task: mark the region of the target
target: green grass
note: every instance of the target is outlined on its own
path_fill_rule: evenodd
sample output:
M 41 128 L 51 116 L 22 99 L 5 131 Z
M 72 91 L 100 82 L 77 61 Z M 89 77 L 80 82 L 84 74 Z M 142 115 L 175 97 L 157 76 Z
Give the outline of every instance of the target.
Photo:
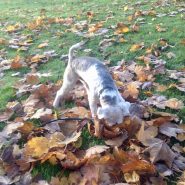
M 0 18 L 0 38 L 11 39 L 13 35 L 4 31 L 5 27 L 4 25 L 13 25 L 19 22 L 26 24 L 39 16 L 43 15 L 42 11 L 46 17 L 63 17 L 61 18 L 74 17 L 76 21 L 87 20 L 86 12 L 91 11 L 95 13 L 95 15 L 91 21 L 91 23 L 96 23 L 100 21 L 105 20 L 107 16 L 113 12 L 113 17 L 104 23 L 104 27 L 109 28 L 113 25 L 115 26 L 118 22 L 123 22 L 126 24 L 133 24 L 135 21 L 128 22 L 127 17 L 137 10 L 148 10 L 152 8 L 158 13 L 167 13 L 178 10 L 172 0 L 171 5 L 163 7 L 161 6 L 157 7 L 153 5 L 157 0 L 145 1 L 143 0 L 139 1 L 144 3 L 136 6 L 137 0 L 132 0 L 128 1 L 124 0 L 95 0 L 91 1 L 87 0 L 69 0 L 71 1 L 63 0 L 40 0 L 36 1 L 28 0 L 7 0 L 5 1 L 0 1 L 0 9 L 1 13 Z M 170 45 L 175 46 L 162 53 L 161 58 L 167 61 L 166 67 L 169 69 L 180 69 L 184 68 L 185 57 L 184 46 L 180 43 L 183 38 L 185 38 L 184 31 L 185 30 L 184 17 L 181 13 L 173 17 L 166 16 L 159 18 L 152 16 L 143 16 L 145 23 L 141 25 L 138 33 L 128 33 L 123 36 L 129 42 L 115 44 L 109 47 L 103 55 L 99 50 L 98 44 L 104 38 L 101 36 L 91 38 L 86 47 L 92 49 L 91 56 L 104 60 L 105 58 L 111 61 L 111 65 L 115 65 L 120 60 L 124 59 L 127 61 L 134 60 L 139 56 L 145 54 L 145 49 L 149 47 L 153 44 L 159 45 L 159 39 L 162 38 L 166 39 Z M 42 78 L 41 83 L 50 82 L 55 82 L 62 77 L 65 67 L 64 62 L 59 59 L 62 54 L 67 54 L 69 47 L 73 44 L 83 39 L 70 32 L 64 32 L 68 27 L 61 24 L 52 24 L 46 28 L 42 28 L 40 32 L 33 32 L 32 30 L 24 29 L 19 32 L 21 34 L 30 34 L 33 40 L 33 43 L 29 50 L 24 52 L 18 52 L 3 45 L 0 45 L 0 49 L 7 49 L 6 59 L 13 59 L 17 54 L 26 57 L 37 53 L 41 55 L 44 51 L 55 50 L 58 56 L 49 60 L 46 64 L 40 64 L 38 71 L 41 72 L 51 72 L 52 76 L 48 78 Z M 10 76 L 15 72 L 21 72 L 22 75 L 30 71 L 30 69 L 11 70 L 6 71 L 4 77 L 0 81 L 0 113 L 4 110 L 8 101 L 16 100 L 14 89 L 11 87 L 21 78 L 17 78 Z M 37 165 L 34 169 L 33 174 L 42 173 L 44 178 L 49 180 L 52 175 L 57 175 L 60 170 L 58 167 L 50 166 L 50 164 L 45 164 L 43 165 Z M 98 144 L 103 144 L 103 141 L 89 135 L 88 131 L 85 129 L 82 135 L 83 137 L 82 148 L 86 148 Z M 170 98 L 174 98 L 175 97 L 182 100 L 185 100 L 185 94 L 173 88 L 161 93 Z M 131 53 L 129 48 L 134 44 L 144 42 L 145 47 L 143 50 Z M 167 79 L 165 75 L 156 77 L 156 82 L 163 84 L 169 84 L 175 81 Z M 170 111 L 177 114 L 185 122 L 185 108 L 179 111 Z M 155 26 L 159 24 L 168 30 L 165 32 L 157 32 Z M 38 45 L 47 40 L 49 44 L 48 47 L 41 49 L 37 49 Z M 171 59 L 166 58 L 166 52 L 171 52 L 175 53 L 176 57 Z M 108 35 L 114 34 L 110 28 Z M 126 5 L 131 9 L 124 11 Z M 182 1 L 178 1 L 179 4 L 184 2 Z M 140 97 L 145 98 L 143 94 Z

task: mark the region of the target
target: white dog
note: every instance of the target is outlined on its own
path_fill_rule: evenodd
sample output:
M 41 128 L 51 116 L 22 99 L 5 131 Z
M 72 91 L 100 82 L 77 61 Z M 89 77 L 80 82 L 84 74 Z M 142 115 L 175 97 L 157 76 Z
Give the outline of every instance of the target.
M 93 119 L 96 115 L 100 119 L 104 118 L 109 124 L 109 125 L 113 125 L 117 123 L 122 123 L 125 116 L 129 116 L 130 112 L 129 113 L 130 103 L 125 101 L 120 94 L 111 76 L 106 68 L 102 62 L 95 58 L 91 57 L 84 57 L 74 58 L 74 50 L 80 47 L 85 43 L 81 42 L 72 46 L 69 50 L 69 55 L 68 64 L 64 73 L 63 81 L 63 85 L 58 91 L 53 104 L 55 108 L 59 107 L 60 103 L 64 101 L 66 96 L 76 83 L 79 79 L 83 83 L 87 92 L 89 104 L 91 112 Z M 100 102 L 101 107 L 97 107 Z

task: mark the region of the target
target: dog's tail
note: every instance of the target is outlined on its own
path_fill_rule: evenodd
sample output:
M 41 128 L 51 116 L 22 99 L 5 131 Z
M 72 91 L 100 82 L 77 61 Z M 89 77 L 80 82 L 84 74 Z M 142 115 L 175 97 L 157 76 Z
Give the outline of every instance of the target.
M 74 57 L 74 51 L 77 49 L 81 48 L 87 41 L 82 41 L 72 46 L 71 47 L 69 50 L 68 58 L 68 62 L 71 63 Z

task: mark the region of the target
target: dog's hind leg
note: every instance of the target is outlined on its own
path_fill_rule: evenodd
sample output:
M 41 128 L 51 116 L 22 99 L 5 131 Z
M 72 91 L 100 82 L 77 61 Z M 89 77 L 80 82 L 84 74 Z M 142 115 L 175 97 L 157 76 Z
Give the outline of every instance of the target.
M 73 71 L 71 69 L 68 65 L 64 73 L 63 82 L 62 86 L 57 92 L 55 99 L 53 103 L 53 107 L 57 108 L 61 105 L 60 104 L 64 102 L 66 96 L 69 92 L 74 86 L 76 83 L 78 79 L 78 78 L 77 74 Z

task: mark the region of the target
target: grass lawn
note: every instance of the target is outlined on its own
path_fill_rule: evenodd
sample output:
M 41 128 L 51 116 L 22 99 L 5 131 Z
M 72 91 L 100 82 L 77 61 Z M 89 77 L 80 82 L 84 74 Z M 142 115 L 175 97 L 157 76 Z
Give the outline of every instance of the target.
M 181 43 L 184 38 L 185 40 L 185 23 L 185 13 L 179 11 L 185 4 L 183 1 L 168 0 L 163 4 L 158 0 L 132 0 L 128 1 L 124 0 L 69 0 L 71 1 L 63 0 L 13 0 L 7 0 L 5 1 L 0 1 L 0 37 L 8 40 L 12 38 L 12 33 L 5 32 L 5 28 L 9 25 L 14 25 L 17 23 L 26 24 L 43 15 L 49 18 L 61 17 L 63 18 L 74 17 L 76 22 L 77 21 L 87 20 L 89 24 L 96 23 L 106 20 L 103 25 L 104 28 L 109 28 L 117 25 L 117 23 L 122 22 L 126 24 L 133 24 L 135 20 L 129 22 L 128 18 L 135 12 L 150 10 L 159 14 L 166 14 L 165 16 L 157 17 L 151 13 L 151 14 L 142 17 L 142 20 L 137 20 L 140 27 L 138 32 L 129 32 L 123 35 L 127 42 L 117 43 L 111 46 L 102 54 L 99 49 L 99 42 L 103 39 L 102 35 L 91 38 L 87 44 L 87 48 L 91 49 L 90 55 L 98 58 L 102 60 L 107 60 L 111 61 L 111 65 L 116 65 L 118 61 L 123 59 L 127 61 L 136 60 L 137 62 L 137 57 L 146 54 L 146 48 L 149 48 L 153 45 L 158 45 L 161 38 L 167 41 L 170 46 L 163 53 L 162 51 L 160 57 L 166 61 L 166 68 L 180 70 L 185 70 L 185 46 Z M 55 50 L 58 56 L 39 66 L 38 72 L 51 72 L 52 76 L 42 81 L 45 82 L 56 82 L 61 78 L 65 68 L 64 62 L 60 60 L 60 56 L 67 53 L 70 46 L 83 39 L 72 32 L 66 31 L 66 27 L 61 24 L 51 24 L 37 32 L 25 28 L 18 32 L 20 34 L 31 35 L 33 43 L 27 51 L 18 51 L 2 44 L 0 44 L 0 50 L 6 49 L 6 59 L 11 59 L 18 55 L 25 57 L 38 53 L 39 54 L 49 50 Z M 31 70 L 27 68 L 21 68 L 23 69 L 11 70 L 7 70 L 2 78 L 0 76 L 0 113 L 4 110 L 8 101 L 14 100 L 16 98 L 14 89 L 12 87 L 21 77 L 12 77 L 12 73 L 19 72 L 23 75 Z M 33 173 L 35 175 L 38 173 L 43 173 L 45 178 L 49 180 L 51 176 L 57 175 L 59 169 L 55 168 L 51 171 L 45 170 L 49 164 L 36 167 Z M 185 93 L 173 88 L 171 88 L 160 94 L 163 94 L 169 98 L 177 98 L 184 101 L 185 99 Z M 169 85 L 176 82 L 174 80 L 170 80 L 164 75 L 160 75 L 156 80 L 159 84 Z M 133 44 L 138 44 L 144 42 L 145 49 L 134 52 L 130 52 L 130 49 Z M 88 139 L 90 146 L 101 142 L 103 141 L 91 137 L 85 132 L 83 137 Z M 176 114 L 185 122 L 185 107 L 182 110 L 172 112 Z M 49 46 L 38 50 L 37 46 L 46 41 L 48 41 Z M 169 58 L 166 54 L 170 52 L 174 53 L 175 57 Z M 92 18 L 88 18 L 88 12 L 93 12 L 94 14 Z M 163 32 L 156 29 L 156 26 L 166 29 Z M 115 33 L 110 29 L 108 35 Z M 173 12 L 178 12 L 173 15 Z

